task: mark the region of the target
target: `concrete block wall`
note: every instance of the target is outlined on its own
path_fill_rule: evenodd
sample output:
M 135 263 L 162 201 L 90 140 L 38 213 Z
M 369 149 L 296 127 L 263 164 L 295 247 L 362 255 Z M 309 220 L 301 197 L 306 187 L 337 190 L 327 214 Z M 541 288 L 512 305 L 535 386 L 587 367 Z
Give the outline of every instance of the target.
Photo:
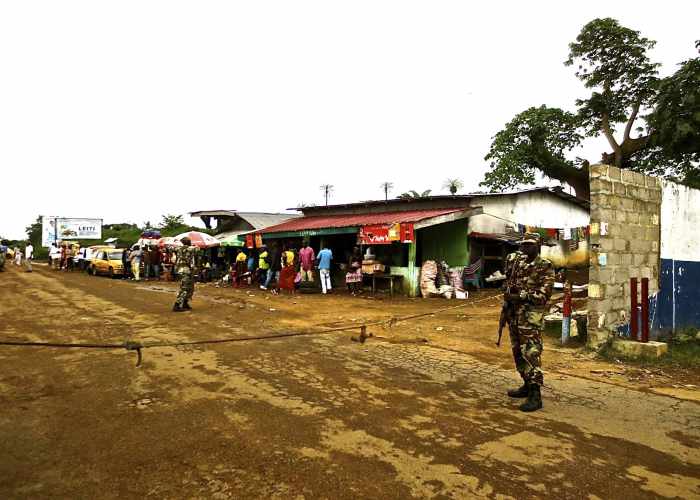
M 630 277 L 649 278 L 649 294 L 655 294 L 659 288 L 660 215 L 662 192 L 660 179 L 606 165 L 590 166 L 591 206 L 590 221 L 591 225 L 588 315 L 588 341 L 590 347 L 597 348 L 618 332 L 628 327 L 630 312 Z

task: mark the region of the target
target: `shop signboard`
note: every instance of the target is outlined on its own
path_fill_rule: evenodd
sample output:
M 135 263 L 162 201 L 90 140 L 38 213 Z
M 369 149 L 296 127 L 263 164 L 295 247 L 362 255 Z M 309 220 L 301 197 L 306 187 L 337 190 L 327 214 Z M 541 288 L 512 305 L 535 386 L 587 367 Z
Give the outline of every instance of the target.
M 246 248 L 251 249 L 255 248 L 254 247 L 254 235 L 250 234 L 247 234 L 245 237 L 245 244 Z
M 360 227 L 359 239 L 361 244 L 366 245 L 375 245 L 390 244 L 394 241 L 399 241 L 400 233 L 398 224 L 393 225 L 369 225 Z
M 256 249 L 257 248 L 259 248 L 263 246 L 263 241 L 262 234 L 258 233 L 256 234 L 255 235 L 255 241 L 254 241 Z
M 98 240 L 102 238 L 102 219 L 78 218 L 67 218 L 51 216 L 42 216 L 42 246 L 49 247 L 56 241 L 72 239 L 96 239 Z
M 410 243 L 414 241 L 414 226 L 410 223 L 398 223 L 389 225 L 371 225 L 360 227 L 359 242 L 364 245 L 375 245 L 390 244 L 394 242 Z
M 400 226 L 400 240 L 404 243 L 411 243 L 415 241 L 414 228 L 413 223 L 401 223 Z

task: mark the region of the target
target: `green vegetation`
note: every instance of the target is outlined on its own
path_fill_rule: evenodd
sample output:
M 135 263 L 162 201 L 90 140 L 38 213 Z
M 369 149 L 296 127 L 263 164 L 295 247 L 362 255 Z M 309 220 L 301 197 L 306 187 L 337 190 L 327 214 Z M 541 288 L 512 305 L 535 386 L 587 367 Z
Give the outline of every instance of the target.
M 590 92 L 588 97 L 576 100 L 576 113 L 546 106 L 532 107 L 518 114 L 495 135 L 486 158 L 491 168 L 481 185 L 497 191 L 534 183 L 537 173 L 567 183 L 574 188 L 578 196 L 588 198 L 590 194 L 588 177 L 589 161 L 581 158 L 571 158 L 571 152 L 580 146 L 585 137 L 605 137 L 611 151 L 602 152 L 600 162 L 652 175 L 662 176 L 692 186 L 700 186 L 700 57 L 679 63 L 676 73 L 666 78 L 657 77 L 659 64 L 651 61 L 647 54 L 656 42 L 641 36 L 640 32 L 621 26 L 614 18 L 594 19 L 584 26 L 574 42 L 569 44 L 569 56 L 564 65 L 575 67 L 575 75 Z
M 430 196 L 432 190 L 426 190 L 420 193 L 415 190 L 411 190 L 398 196 L 398 199 L 402 199 L 407 200 L 414 199 L 425 198 Z

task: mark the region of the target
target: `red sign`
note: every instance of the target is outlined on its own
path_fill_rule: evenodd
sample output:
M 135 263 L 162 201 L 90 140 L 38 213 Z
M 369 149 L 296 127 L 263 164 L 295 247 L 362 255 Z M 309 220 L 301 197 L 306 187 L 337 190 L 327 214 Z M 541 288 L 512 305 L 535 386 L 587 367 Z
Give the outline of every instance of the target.
M 391 242 L 389 235 L 389 231 L 390 227 L 385 225 L 373 225 L 369 226 L 362 226 L 359 234 L 360 244 L 367 245 L 390 244 Z
M 404 243 L 411 243 L 415 241 L 414 228 L 413 223 L 401 223 L 400 226 L 400 240 Z
M 362 245 L 367 245 L 390 244 L 395 241 L 399 242 L 409 243 L 414 241 L 414 227 L 412 223 L 401 223 L 403 224 L 381 225 L 376 225 L 364 226 L 360 229 L 359 240 Z
M 253 235 L 251 234 L 247 234 L 246 237 L 246 248 L 250 249 L 254 248 L 254 242 Z

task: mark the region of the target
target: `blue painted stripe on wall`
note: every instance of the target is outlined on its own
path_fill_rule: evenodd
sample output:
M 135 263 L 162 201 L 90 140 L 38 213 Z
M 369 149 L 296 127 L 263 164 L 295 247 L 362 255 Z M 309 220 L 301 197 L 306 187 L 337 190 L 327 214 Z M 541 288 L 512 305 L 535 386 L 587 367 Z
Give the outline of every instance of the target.
M 691 327 L 700 327 L 700 262 L 686 261 L 667 259 L 661 259 L 660 277 L 659 281 L 660 289 L 655 299 L 650 300 L 651 329 L 655 333 L 666 333 L 670 331 Z

